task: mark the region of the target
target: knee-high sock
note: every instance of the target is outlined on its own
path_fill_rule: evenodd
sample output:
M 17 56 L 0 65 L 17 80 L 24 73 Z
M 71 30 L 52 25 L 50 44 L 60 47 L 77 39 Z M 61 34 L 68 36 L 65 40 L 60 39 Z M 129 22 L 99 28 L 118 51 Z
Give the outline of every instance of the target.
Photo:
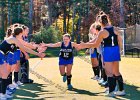
M 72 75 L 70 75 L 68 76 L 67 74 L 67 85 L 71 84 L 71 81 Z
M 102 72 L 102 78 L 105 80 L 103 81 L 107 81 L 107 76 L 105 72 L 105 69 L 103 67 Z
M 122 75 L 118 75 L 120 76 L 115 76 L 116 78 L 117 83 L 118 81 L 119 89 L 120 91 L 124 90 L 124 85 Z
M 14 78 L 15 84 L 18 80 L 18 72 L 14 72 Z
M 8 85 L 11 84 L 12 84 L 12 72 L 11 72 L 8 77 L 7 80 L 8 78 L 7 82 L 8 80 Z
M 7 79 L 2 79 L 2 93 L 5 94 L 6 93 L 7 83 Z
M 95 76 L 99 76 L 99 66 L 95 66 L 97 67 L 92 67 L 93 71 Z
M 114 91 L 115 89 L 116 84 L 116 80 L 115 77 L 108 77 L 108 83 L 109 89 L 109 93 Z

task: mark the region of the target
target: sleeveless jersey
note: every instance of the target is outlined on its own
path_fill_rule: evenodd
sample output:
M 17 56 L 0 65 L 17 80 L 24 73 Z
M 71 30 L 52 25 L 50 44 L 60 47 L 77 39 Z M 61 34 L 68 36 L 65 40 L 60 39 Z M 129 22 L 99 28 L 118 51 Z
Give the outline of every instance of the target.
M 6 42 L 8 41 L 4 40 L 0 45 L 0 49 L 5 55 L 9 53 L 7 52 L 13 52 L 17 49 L 16 48 L 15 44 L 10 44 Z
M 114 28 L 112 27 L 105 27 L 107 28 L 103 28 L 109 32 L 109 36 L 107 38 L 103 39 L 104 48 L 105 47 L 111 47 L 118 46 L 118 42 L 117 37 L 118 37 L 114 32 Z
M 64 45 L 64 41 L 63 43 L 62 41 L 61 48 L 60 52 L 59 57 L 61 57 L 65 59 L 69 59 L 73 57 L 73 52 L 72 43 L 70 41 L 69 44 L 67 47 Z

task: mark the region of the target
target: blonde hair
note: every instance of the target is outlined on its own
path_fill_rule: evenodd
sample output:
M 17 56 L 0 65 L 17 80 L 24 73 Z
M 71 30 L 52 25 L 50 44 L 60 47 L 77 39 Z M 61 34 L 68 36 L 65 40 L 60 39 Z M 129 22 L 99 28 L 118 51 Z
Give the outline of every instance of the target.
M 67 33 L 62 36 L 64 37 L 68 37 L 70 40 L 71 38 L 70 34 Z
M 92 27 L 93 28 L 95 29 L 97 23 L 96 22 L 92 24 L 89 29 L 89 34 L 93 34 L 91 32 Z

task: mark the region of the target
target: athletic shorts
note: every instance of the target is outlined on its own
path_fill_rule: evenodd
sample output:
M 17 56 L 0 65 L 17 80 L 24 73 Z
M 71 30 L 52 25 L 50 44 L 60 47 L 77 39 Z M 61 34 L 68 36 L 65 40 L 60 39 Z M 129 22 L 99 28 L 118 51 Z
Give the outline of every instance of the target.
M 94 50 L 92 53 L 92 49 L 90 49 L 90 57 L 93 58 L 97 58 L 97 53 L 95 49 Z
M 5 58 L 5 56 L 3 52 L 1 50 L 0 53 L 0 65 L 4 64 Z
M 121 60 L 120 55 L 120 50 L 119 46 L 115 46 L 113 47 L 104 47 L 103 50 L 103 58 L 104 62 L 109 62 L 120 61 Z
M 14 58 L 16 61 L 20 61 L 20 49 L 17 49 L 14 53 Z
M 6 62 L 7 64 L 12 65 L 16 64 L 16 61 L 14 57 L 14 53 L 10 52 L 6 55 Z
M 73 57 L 69 59 L 65 59 L 61 57 L 59 57 L 59 65 L 64 65 L 73 64 L 73 61 L 74 57 Z

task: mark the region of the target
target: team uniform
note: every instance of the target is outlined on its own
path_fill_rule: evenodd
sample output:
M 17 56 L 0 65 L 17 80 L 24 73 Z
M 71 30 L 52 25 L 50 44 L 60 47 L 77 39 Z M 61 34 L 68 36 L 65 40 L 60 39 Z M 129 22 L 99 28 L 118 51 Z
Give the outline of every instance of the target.
M 109 32 L 109 36 L 107 38 L 103 39 L 104 46 L 103 49 L 103 61 L 105 62 L 109 62 L 120 61 L 121 60 L 120 57 L 120 49 L 118 45 L 118 41 L 117 37 L 119 37 L 114 33 L 114 29 L 111 25 L 110 27 L 103 28 Z
M 73 51 L 72 42 L 69 42 L 68 46 L 65 46 L 64 42 L 61 43 L 61 48 L 59 56 L 59 66 L 64 65 L 72 64 L 71 65 L 73 64 L 74 55 L 73 57 Z M 67 79 L 67 83 L 68 89 L 72 89 L 74 87 L 71 85 L 71 81 L 72 75 L 66 75 L 66 72 L 63 76 L 62 74 L 63 78 L 63 82 L 66 82 Z
M 107 38 L 103 39 L 104 44 L 103 51 L 103 58 L 104 62 L 113 62 L 117 61 L 117 62 L 121 60 L 120 55 L 120 49 L 118 43 L 118 37 L 114 32 L 114 27 L 112 26 L 107 27 L 103 28 L 108 31 L 109 35 Z M 119 91 L 115 92 L 115 95 L 125 95 L 125 93 L 123 85 L 123 80 L 122 75 L 116 76 L 115 75 L 111 77 L 108 77 L 109 95 L 108 93 L 109 96 L 114 96 L 115 86 L 116 88 L 116 82 L 118 83 L 119 87 Z
M 91 59 L 92 58 L 97 58 L 97 49 L 95 48 L 90 48 L 89 51 Z M 92 40 L 98 36 L 90 34 L 89 35 L 89 40 Z
M 15 62 L 20 61 L 20 54 L 21 52 L 19 48 L 17 47 L 16 51 L 14 53 L 14 59 L 17 61 Z
M 94 77 L 92 77 L 91 79 L 98 80 L 99 79 L 99 66 L 97 65 L 97 66 L 94 66 L 92 65 L 92 68 L 94 73 Z M 94 59 L 97 59 L 98 60 L 98 53 L 97 53 L 97 48 L 91 48 L 89 49 L 90 57 L 92 59 L 94 58 Z M 97 35 L 94 34 L 91 34 L 91 33 L 89 34 L 89 40 L 93 40 L 97 38 Z M 91 60 L 92 63 L 94 63 L 94 60 Z M 93 61 L 93 62 L 92 61 Z
M 21 77 L 20 81 L 23 83 L 33 83 L 33 80 L 31 79 L 29 79 L 29 62 L 26 58 L 23 52 L 19 53 L 21 54 L 20 58 L 21 70 Z M 24 36 L 22 36 L 22 38 L 25 42 L 29 42 L 28 39 L 28 37 Z
M 59 56 L 59 65 L 64 65 L 73 64 L 73 58 L 74 60 L 73 53 L 73 49 L 71 41 L 70 43 L 69 41 L 69 45 L 67 46 L 64 45 L 64 41 L 63 43 L 62 41 L 61 48 Z
M 14 52 L 16 49 L 16 48 L 15 44 L 11 44 L 7 43 L 8 42 L 4 40 L 1 44 L 0 47 L 0 56 L 1 60 L 0 58 L 0 64 L 4 64 L 4 62 L 5 62 L 10 65 L 16 64 L 16 60 L 14 58 Z
M 107 78 L 107 77 L 104 66 L 103 53 L 103 42 L 101 42 L 101 44 L 97 49 L 98 54 L 98 58 L 100 69 L 101 75 L 100 80 L 98 80 L 99 85 L 106 87 L 108 87 Z
M 93 58 L 97 58 L 97 49 L 95 48 L 90 48 L 90 57 Z
M 10 44 L 5 40 L 1 43 L 0 48 L 0 64 L 2 65 L 6 62 L 8 64 L 12 66 L 14 64 L 16 64 L 16 60 L 14 58 L 14 52 L 16 49 L 16 48 L 15 44 Z M 9 88 L 7 86 L 11 83 L 12 79 L 13 78 L 9 78 L 5 79 L 2 79 L 2 81 L 0 85 L 1 85 L 1 91 L 3 94 L 7 94 L 10 98 L 11 96 L 10 95 L 6 93 L 6 88 Z

